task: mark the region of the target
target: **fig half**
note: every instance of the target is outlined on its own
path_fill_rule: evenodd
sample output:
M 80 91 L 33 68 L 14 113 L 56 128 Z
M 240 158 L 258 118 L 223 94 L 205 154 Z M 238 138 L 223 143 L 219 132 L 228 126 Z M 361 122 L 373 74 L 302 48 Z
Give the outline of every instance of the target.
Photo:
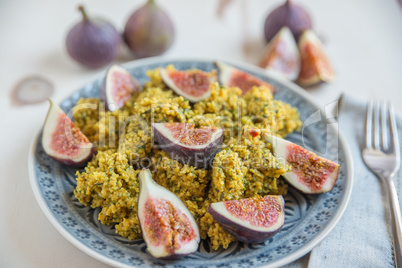
M 332 82 L 335 78 L 335 74 L 333 68 L 321 42 L 317 36 L 311 30 L 307 30 L 302 33 L 299 42 L 299 49 L 301 57 L 301 70 L 298 79 L 298 84 L 305 86 L 311 86 L 318 83 L 323 82 L 327 83 Z
M 187 70 L 181 71 L 175 70 L 161 69 L 160 72 L 161 77 L 164 83 L 177 94 L 187 99 L 191 102 L 194 103 L 207 99 L 210 95 L 210 85 L 217 81 L 216 71 L 210 73 L 199 70 Z
M 241 89 L 243 93 L 243 95 L 249 91 L 253 86 L 264 86 L 270 89 L 275 94 L 275 88 L 270 84 L 258 78 L 222 62 L 217 61 L 215 64 L 219 70 L 219 79 L 222 86 L 229 87 L 237 87 Z
M 79 129 L 63 111 L 59 106 L 49 99 L 50 103 L 50 107 L 47 116 L 43 129 L 42 138 L 42 145 L 47 155 L 63 165 L 75 167 L 83 167 L 96 151 L 93 145 L 89 140 Z
M 152 127 L 155 139 L 161 148 L 173 159 L 183 164 L 191 165 L 199 168 L 203 168 L 207 169 L 211 167 L 214 158 L 216 154 L 221 148 L 223 137 L 223 131 L 221 128 L 211 127 L 194 128 L 195 125 L 183 123 L 152 123 Z
M 296 80 L 299 74 L 301 66 L 300 60 L 300 56 L 298 48 L 295 40 L 293 36 L 291 31 L 287 27 L 283 27 L 274 37 L 267 45 L 265 49 L 261 60 L 259 66 L 265 69 L 269 73 L 283 77 L 289 80 Z
M 304 193 L 309 194 L 317 194 L 331 191 L 337 181 L 340 166 L 334 162 L 319 156 L 310 151 L 309 151 L 298 145 L 278 137 L 263 133 L 263 138 L 272 145 L 274 155 L 278 158 L 283 158 L 286 162 L 292 166 L 292 170 L 284 174 L 283 177 L 294 187 Z
M 179 258 L 195 252 L 198 248 L 200 240 L 200 236 L 198 227 L 192 215 L 186 206 L 178 197 L 168 190 L 154 182 L 151 172 L 146 168 L 139 173 L 140 190 L 138 202 L 138 218 L 140 223 L 142 234 L 150 254 L 156 258 L 171 259 Z
M 268 195 L 264 197 L 259 197 L 237 200 L 233 200 L 209 204 L 208 211 L 215 220 L 225 229 L 230 233 L 234 235 L 237 240 L 247 243 L 258 243 L 266 241 L 280 230 L 284 223 L 284 216 L 285 218 L 284 207 L 285 203 L 283 197 L 280 195 Z
M 105 103 L 108 110 L 113 111 L 117 110 L 124 106 L 125 102 L 130 99 L 131 95 L 139 89 L 139 84 L 131 75 L 127 70 L 120 66 L 114 63 L 107 71 L 104 79 L 101 85 L 100 90 L 100 97 Z

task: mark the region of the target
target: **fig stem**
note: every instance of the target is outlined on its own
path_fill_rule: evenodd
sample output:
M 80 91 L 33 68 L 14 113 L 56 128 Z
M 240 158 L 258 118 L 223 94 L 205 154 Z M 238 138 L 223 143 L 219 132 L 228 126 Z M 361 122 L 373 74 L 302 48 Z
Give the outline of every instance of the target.
M 148 0 L 148 4 L 149 4 L 152 5 L 150 4 L 154 5 L 156 4 L 155 1 L 155 0 Z
M 79 11 L 81 12 L 83 20 L 88 20 L 88 18 L 85 8 L 84 9 L 83 5 L 80 5 L 78 8 Z

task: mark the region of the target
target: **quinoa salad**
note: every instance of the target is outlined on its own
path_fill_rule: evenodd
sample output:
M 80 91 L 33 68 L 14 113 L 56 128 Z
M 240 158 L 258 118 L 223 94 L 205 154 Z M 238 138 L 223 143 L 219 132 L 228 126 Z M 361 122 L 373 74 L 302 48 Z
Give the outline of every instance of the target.
M 75 124 L 81 131 L 97 147 L 97 152 L 87 164 L 84 171 L 76 173 L 77 184 L 74 194 L 83 205 L 95 208 L 100 207 L 99 220 L 105 225 L 114 225 L 117 234 L 129 239 L 141 239 L 142 235 L 137 214 L 137 205 L 140 189 L 138 174 L 144 167 L 149 169 L 155 182 L 169 190 L 180 198 L 192 214 L 199 227 L 201 238 L 210 240 L 213 249 L 226 248 L 236 239 L 213 219 L 208 210 L 209 204 L 223 201 L 262 197 L 268 195 L 286 195 L 288 187 L 282 175 L 291 170 L 292 166 L 275 157 L 270 144 L 259 136 L 260 131 L 283 138 L 300 128 L 302 124 L 297 109 L 286 103 L 274 98 L 271 88 L 264 86 L 255 86 L 245 93 L 236 87 L 225 87 L 216 82 L 210 86 L 210 97 L 194 104 L 168 88 L 162 80 L 159 69 L 148 70 L 149 81 L 142 85 L 142 89 L 132 95 L 122 108 L 114 111 L 108 111 L 103 102 L 96 98 L 80 99 L 73 113 Z M 208 127 L 218 127 L 223 129 L 223 142 L 219 152 L 215 155 L 211 168 L 205 169 L 181 163 L 169 157 L 165 151 L 155 145 L 151 124 L 168 122 L 191 123 L 197 128 Z M 174 66 L 170 65 L 166 68 L 174 71 Z

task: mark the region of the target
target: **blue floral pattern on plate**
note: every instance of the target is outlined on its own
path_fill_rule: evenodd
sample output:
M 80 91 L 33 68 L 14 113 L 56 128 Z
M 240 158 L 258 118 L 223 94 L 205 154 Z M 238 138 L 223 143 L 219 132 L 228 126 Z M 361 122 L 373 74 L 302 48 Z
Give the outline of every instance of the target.
M 337 182 L 332 192 L 320 195 L 303 195 L 291 187 L 289 193 L 285 198 L 286 205 L 285 212 L 285 224 L 279 233 L 264 243 L 252 244 L 246 244 L 239 242 L 232 243 L 227 250 L 213 251 L 207 240 L 201 242 L 199 249 L 196 253 L 175 261 L 165 261 L 156 259 L 147 253 L 146 246 L 143 240 L 137 240 L 131 241 L 115 234 L 113 226 L 102 225 L 97 218 L 99 210 L 84 206 L 78 202 L 73 193 L 76 184 L 75 175 L 76 169 L 63 167 L 48 157 L 42 148 L 40 136 L 33 145 L 32 177 L 31 182 L 45 214 L 62 229 L 62 234 L 94 256 L 102 256 L 101 260 L 113 265 L 151 267 L 155 266 L 184 268 L 189 267 L 245 267 L 278 264 L 282 260 L 300 252 L 306 245 L 314 240 L 340 217 L 341 204 L 345 207 L 350 193 L 344 190 L 351 188 L 351 179 L 346 176 L 350 167 L 346 158 L 345 146 L 336 134 L 330 134 L 325 118 L 303 129 L 304 143 L 327 158 L 334 160 L 341 164 L 341 171 Z M 314 114 L 320 113 L 318 108 L 307 99 L 284 84 L 273 79 L 256 70 L 245 69 L 250 73 L 273 84 L 277 89 L 276 98 L 287 102 L 299 109 L 301 120 L 304 121 Z M 128 70 L 142 83 L 148 80 L 146 74 L 147 70 L 173 63 L 177 69 L 185 69 L 196 68 L 208 71 L 215 68 L 211 61 L 194 61 L 178 60 L 168 61 L 164 61 L 127 65 Z M 89 84 L 66 99 L 61 104 L 62 110 L 69 111 L 81 97 L 98 97 L 101 79 Z M 302 133 L 293 133 L 288 138 L 294 142 L 302 144 Z M 337 219 L 333 218 L 337 213 Z

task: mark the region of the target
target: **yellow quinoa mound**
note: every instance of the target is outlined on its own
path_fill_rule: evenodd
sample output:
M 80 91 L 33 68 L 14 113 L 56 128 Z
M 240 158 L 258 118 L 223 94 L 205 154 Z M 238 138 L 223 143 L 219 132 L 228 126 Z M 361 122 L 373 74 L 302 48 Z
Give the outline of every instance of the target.
M 187 100 L 166 88 L 161 79 L 158 69 L 147 71 L 151 81 L 145 83 L 142 91 L 134 94 L 121 109 L 113 112 L 106 110 L 102 102 L 95 98 L 81 99 L 74 110 L 75 123 L 88 138 L 97 146 L 98 152 L 87 165 L 84 172 L 77 172 L 77 185 L 74 194 L 81 203 L 92 208 L 101 207 L 99 219 L 103 224 L 115 224 L 116 233 L 130 239 L 138 239 L 142 237 L 137 214 L 137 204 L 139 189 L 138 174 L 142 168 L 149 168 L 153 174 L 153 178 L 157 183 L 175 193 L 186 205 L 199 225 L 202 239 L 209 238 L 213 249 L 226 248 L 236 239 L 220 226 L 207 211 L 209 203 L 275 194 L 282 195 L 287 194 L 287 185 L 280 176 L 292 168 L 288 165 L 283 163 L 272 155 L 270 144 L 262 140 L 259 135 L 262 131 L 283 137 L 300 128 L 301 123 L 297 109 L 284 102 L 274 99 L 270 89 L 262 87 L 255 87 L 243 95 L 239 88 L 225 88 L 216 83 L 211 86 L 210 98 L 192 105 Z M 224 128 L 224 138 L 222 149 L 216 154 L 211 170 L 197 168 L 174 161 L 164 151 L 154 147 L 150 122 L 172 122 L 193 123 L 196 127 L 213 126 Z M 168 66 L 170 70 L 175 66 Z

